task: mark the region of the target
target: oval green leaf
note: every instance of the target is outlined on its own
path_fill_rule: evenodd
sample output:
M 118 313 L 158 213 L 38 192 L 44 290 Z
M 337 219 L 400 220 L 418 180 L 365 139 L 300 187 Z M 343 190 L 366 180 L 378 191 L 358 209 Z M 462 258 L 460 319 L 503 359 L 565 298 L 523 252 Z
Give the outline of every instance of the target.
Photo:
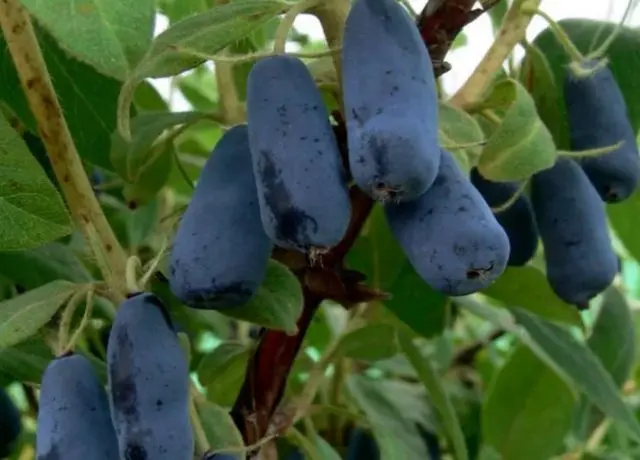
M 78 288 L 79 285 L 62 280 L 57 280 L 13 298 L 0 302 L 0 349 L 15 345 L 37 333 L 53 316 Z
M 297 321 L 303 309 L 303 294 L 301 285 L 295 275 L 284 265 L 270 258 L 265 277 L 257 292 L 250 301 L 239 307 L 220 311 L 226 316 L 246 321 L 272 329 L 282 330 L 289 334 L 295 334 L 297 330 Z
M 511 355 L 490 384 L 482 412 L 482 428 L 485 442 L 491 445 L 507 460 L 535 460 L 552 458 L 562 444 L 564 437 L 570 431 L 575 401 L 575 395 L 564 381 L 525 346 L 521 345 Z
M 155 20 L 155 0 L 110 0 L 106 2 L 95 0 L 86 0 L 79 2 L 72 0 L 23 0 L 22 3 L 27 9 L 51 34 L 65 52 L 93 67 L 103 74 L 123 81 L 138 62 L 145 54 L 152 40 Z
M 516 79 L 504 79 L 495 84 L 486 99 L 482 102 L 482 107 L 497 109 L 504 114 L 500 124 L 489 139 L 483 149 L 477 165 L 478 169 L 484 177 L 494 181 L 524 181 L 537 172 L 551 167 L 555 163 L 557 156 L 556 148 L 551 134 L 537 114 L 535 103 L 529 93 Z
M 241 460 L 245 460 L 245 454 L 238 449 L 245 449 L 245 444 L 237 427 L 226 409 L 200 398 L 194 400 L 195 407 L 211 450 L 209 451 L 216 452 L 224 452 L 228 450 L 230 454 L 232 451 L 236 459 Z
M 523 267 L 508 267 L 500 278 L 481 293 L 499 301 L 507 307 L 520 307 L 549 320 L 570 324 L 584 328 L 582 320 L 578 310 L 573 306 L 564 302 L 555 295 L 549 285 L 543 273 L 535 267 L 527 266 Z
M 366 325 L 348 333 L 341 340 L 338 350 L 343 356 L 354 359 L 366 361 L 376 361 L 390 358 L 398 353 L 398 345 L 396 341 L 396 328 L 390 324 L 376 323 Z
M 0 250 L 9 251 L 32 249 L 69 234 L 72 230 L 69 214 L 61 197 L 55 187 L 15 130 L 10 125 L 4 117 L 0 114 Z
M 586 344 L 580 342 L 567 330 L 555 324 L 548 322 L 521 309 L 514 309 L 513 313 L 519 324 L 525 328 L 529 335 L 536 343 L 557 365 L 556 370 L 560 370 L 560 376 L 564 378 L 567 383 L 574 385 L 585 394 L 593 404 L 618 423 L 633 437 L 640 440 L 640 423 L 636 418 L 630 407 L 626 405 L 616 383 L 602 363 Z

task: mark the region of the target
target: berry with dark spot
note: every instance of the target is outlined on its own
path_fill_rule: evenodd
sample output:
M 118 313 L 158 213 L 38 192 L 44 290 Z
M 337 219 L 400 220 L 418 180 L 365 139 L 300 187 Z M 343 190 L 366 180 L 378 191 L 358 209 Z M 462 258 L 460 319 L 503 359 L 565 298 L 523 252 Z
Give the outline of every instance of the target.
M 623 140 L 623 145 L 613 151 L 602 155 L 582 158 L 578 161 L 603 201 L 613 203 L 625 200 L 637 189 L 640 182 L 640 157 L 634 129 L 629 120 L 625 101 L 618 85 L 610 69 L 604 65 L 587 77 L 573 75 L 571 71 L 566 74 L 564 82 L 564 98 L 568 116 L 571 145 L 572 150 L 596 149 L 616 144 Z M 597 63 L 593 61 L 586 61 L 582 66 L 591 70 Z
M 170 319 L 160 299 L 151 293 L 141 293 L 127 299 L 121 304 L 112 327 L 107 352 L 107 364 L 110 405 L 119 445 L 120 458 L 130 460 L 192 460 L 194 443 L 189 417 L 189 379 L 187 362 Z
M 610 285 L 617 273 L 618 263 L 609 235 L 604 205 L 598 194 L 581 168 L 571 159 L 560 158 L 553 167 L 542 171 L 533 176 L 531 182 L 531 202 L 544 249 L 546 265 L 546 276 L 555 294 L 569 304 L 583 305 Z
M 435 77 L 428 51 L 411 17 L 396 0 L 355 0 L 345 24 L 342 57 L 342 81 L 348 137 L 350 170 L 357 185 L 372 198 L 381 202 L 403 202 L 415 200 L 431 186 L 437 174 L 440 158 L 438 139 L 438 107 Z
M 238 125 L 226 132 L 218 142 L 203 169 L 192 198 L 180 222 L 171 251 L 169 273 L 169 284 L 173 293 L 186 304 L 194 308 L 217 309 L 233 307 L 246 303 L 255 293 L 264 277 L 273 245 L 263 228 L 253 172 L 246 125 Z
M 493 282 L 504 272 L 510 252 L 509 238 L 480 194 L 460 168 L 450 153 L 442 149 L 439 172 L 433 185 L 419 198 L 413 202 L 385 205 L 385 212 L 390 228 L 416 272 L 434 289 L 450 296 L 463 296 L 482 290 Z
M 261 59 L 250 71 L 247 86 L 247 115 L 251 150 L 263 225 L 267 234 L 279 246 L 304 252 L 329 248 L 337 244 L 345 234 L 350 218 L 351 209 L 346 174 L 343 168 L 337 141 L 321 96 L 308 69 L 301 60 L 288 56 L 275 56 Z
M 107 396 L 89 361 L 81 355 L 69 354 L 53 360 L 47 367 L 42 377 L 36 436 L 36 460 L 113 460 L 119 458 L 118 443 L 111 419 Z
M 495 213 L 496 219 L 506 232 L 510 242 L 510 254 L 507 265 L 512 266 L 523 266 L 535 255 L 538 244 L 538 234 L 530 202 L 526 195 L 521 194 L 508 208 Z M 510 200 L 518 191 L 519 187 L 517 183 L 511 182 L 493 182 L 483 177 L 475 167 L 470 172 L 470 178 L 472 183 L 480 193 L 489 206 L 493 208 L 499 207 Z

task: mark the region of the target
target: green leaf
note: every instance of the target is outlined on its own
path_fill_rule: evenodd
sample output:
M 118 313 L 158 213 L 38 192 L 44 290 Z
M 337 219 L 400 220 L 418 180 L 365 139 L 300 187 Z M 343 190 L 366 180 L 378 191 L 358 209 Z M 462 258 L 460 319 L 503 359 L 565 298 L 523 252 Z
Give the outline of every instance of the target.
M 367 277 L 368 285 L 384 290 L 390 288 L 398 278 L 403 269 L 408 263 L 407 259 L 390 230 L 381 206 L 374 207 L 359 237 L 347 256 L 347 263 L 349 267 L 362 273 Z
M 199 14 L 190 16 L 174 24 L 154 39 L 148 53 L 134 72 L 136 78 L 158 78 L 176 75 L 197 65 L 203 61 L 201 57 L 186 56 L 184 52 L 189 51 L 212 56 L 246 35 L 275 16 L 285 11 L 288 6 L 284 2 L 268 0 L 236 0 L 232 2 L 218 5 Z
M 174 24 L 154 39 L 149 51 L 129 77 L 122 88 L 118 103 L 118 112 L 119 126 L 122 126 L 122 120 L 128 119 L 128 113 L 135 87 L 147 77 L 159 78 L 177 75 L 200 64 L 205 60 L 202 55 L 213 56 L 265 23 L 278 14 L 286 11 L 288 5 L 282 1 L 268 0 L 237 0 L 232 2 L 215 6 L 202 13 L 190 16 Z M 197 53 L 197 57 L 188 53 Z
M 629 253 L 636 261 L 640 261 L 640 239 L 637 235 L 638 223 L 638 216 L 640 216 L 640 188 L 626 200 L 613 204 L 608 204 L 606 208 L 610 224 L 616 235 Z
M 631 374 L 635 361 L 636 340 L 634 328 L 634 319 L 630 308 L 623 293 L 619 288 L 612 286 L 605 291 L 602 305 L 587 342 L 588 346 L 599 359 L 620 388 Z
M 36 32 L 53 85 L 63 110 L 64 116 L 80 156 L 88 162 L 112 171 L 109 155 L 110 137 L 116 125 L 116 105 L 121 83 L 99 73 L 91 67 L 69 56 L 59 48 L 54 39 L 36 25 Z M 0 36 L 0 73 L 2 80 L 0 87 L 0 97 L 16 114 L 31 132 L 37 132 L 37 127 L 21 86 L 5 41 Z
M 507 307 L 520 307 L 549 320 L 561 322 L 585 328 L 578 310 L 573 306 L 564 302 L 554 294 L 544 274 L 535 267 L 526 266 L 524 267 L 508 267 L 497 281 L 482 291 L 482 293 L 501 302 Z
M 572 413 L 575 403 L 575 395 L 563 380 L 526 347 L 521 344 L 512 354 L 493 380 L 488 390 L 482 413 L 483 439 L 501 453 L 505 459 L 534 460 L 552 458 L 562 444 L 564 438 L 571 427 Z
M 111 77 L 124 80 L 133 68 L 146 52 L 153 36 L 155 13 L 155 0 L 111 0 L 107 2 L 96 0 L 86 0 L 79 2 L 72 0 L 23 0 L 22 3 L 41 25 L 47 29 L 66 53 L 92 66 L 102 73 Z
M 119 240 L 125 248 L 133 250 L 143 245 L 152 235 L 158 222 L 160 209 L 158 198 L 131 209 L 119 201 L 103 202 L 103 208 L 108 220 Z
M 113 133 L 111 145 L 111 161 L 117 173 L 126 181 L 130 183 L 136 183 L 140 180 L 140 176 L 155 162 L 158 155 L 158 149 L 151 149 L 155 142 L 165 130 L 179 125 L 190 124 L 205 117 L 206 113 L 198 112 L 144 112 L 132 119 L 132 140 L 128 142 L 120 136 L 117 131 Z
M 290 334 L 295 334 L 297 330 L 297 321 L 303 309 L 303 297 L 302 288 L 297 278 L 286 266 L 270 258 L 265 277 L 256 294 L 245 304 L 237 308 L 222 310 L 221 313 L 227 316 L 246 321 L 272 329 L 282 330 Z
M 517 80 L 511 79 L 505 79 L 494 85 L 482 106 L 487 108 L 498 109 L 504 113 L 501 123 L 487 142 L 478 161 L 478 170 L 485 177 L 494 181 L 520 181 L 525 180 L 535 173 L 553 166 L 557 157 L 557 151 L 551 134 L 537 114 L 535 104 L 531 96 Z
M 548 61 L 540 49 L 536 45 L 525 44 L 526 57 L 523 61 L 518 78 L 532 96 L 535 102 L 537 112 L 551 133 L 553 138 L 557 140 L 556 131 L 559 121 L 559 117 L 558 113 L 555 109 L 560 92 Z
M 170 111 L 167 102 L 154 86 L 147 81 L 145 81 L 137 87 L 134 98 L 134 103 L 139 112 L 155 112 Z
M 134 183 L 125 184 L 123 188 L 123 196 L 127 202 L 129 208 L 136 208 L 141 205 L 147 204 L 153 201 L 157 197 L 157 193 L 166 185 L 170 178 L 173 167 L 173 161 L 176 155 L 175 149 L 173 143 L 165 143 L 153 147 L 147 156 L 147 161 L 144 165 L 144 169 L 140 170 L 139 174 Z
M 348 333 L 342 338 L 338 349 L 341 354 L 349 358 L 366 361 L 376 361 L 392 357 L 398 353 L 398 346 L 396 340 L 395 327 L 389 324 L 377 323 L 366 325 Z
M 321 437 L 316 435 L 315 440 L 316 451 L 318 452 L 320 459 L 325 460 L 341 460 L 341 457 L 331 444 Z
M 630 435 L 640 440 L 640 424 L 630 409 L 625 404 L 615 382 L 598 358 L 584 343 L 580 342 L 571 334 L 561 327 L 536 317 L 523 310 L 518 309 L 513 312 L 517 320 L 548 356 L 556 362 L 561 371 L 561 375 L 568 383 L 576 386 L 589 398 L 592 403 L 627 430 Z
M 227 410 L 215 404 L 196 398 L 195 403 L 196 410 L 210 446 L 210 451 L 224 451 L 227 449 L 234 451 L 234 458 L 241 460 L 245 460 L 245 454 L 236 450 L 245 448 L 245 444 L 239 431 L 232 419 Z
M 445 329 L 450 312 L 448 297 L 434 290 L 424 282 L 411 266 L 407 263 L 390 290 L 392 295 L 391 299 L 385 301 L 384 305 L 396 316 L 415 332 L 427 339 L 438 335 Z
M 63 201 L 58 192 L 36 160 L 30 153 L 22 139 L 0 113 L 0 250 L 9 251 L 34 248 L 69 234 L 72 230 L 70 219 Z
M 232 342 L 225 342 L 216 347 L 213 351 L 203 357 L 198 366 L 197 372 L 199 380 L 207 389 L 207 398 L 211 401 L 215 402 L 221 405 L 232 405 L 243 382 L 247 364 L 249 357 L 249 350 L 240 343 Z
M 18 381 L 39 384 L 43 373 L 50 361 L 54 359 L 54 355 L 44 342 L 41 337 L 32 337 L 15 346 L 8 348 L 0 349 L 0 372 L 8 375 L 14 378 Z
M 405 416 L 386 394 L 381 391 L 376 382 L 353 373 L 347 381 L 349 391 L 354 401 L 365 413 L 372 426 L 375 437 L 380 447 L 381 458 L 387 459 L 421 459 L 428 458 L 428 453 L 423 443 L 416 425 Z
M 601 306 L 587 343 L 590 348 L 611 376 L 620 389 L 630 376 L 635 364 L 637 342 L 634 327 L 634 319 L 630 308 L 623 294 L 618 287 L 611 286 L 604 293 Z M 602 413 L 593 407 L 583 395 L 577 414 L 579 426 L 579 432 L 586 429 L 586 433 L 578 433 L 584 436 L 592 431 L 603 419 Z
M 449 439 L 453 448 L 456 460 L 467 460 L 469 457 L 463 433 L 457 416 L 454 407 L 449 399 L 444 385 L 435 369 L 429 360 L 425 360 L 413 343 L 411 338 L 402 331 L 399 331 L 399 342 L 402 350 L 415 369 L 420 379 L 429 395 L 432 402 L 438 411 L 442 420 Z
M 473 117 L 463 110 L 454 107 L 443 102 L 439 102 L 439 124 L 438 124 L 440 144 L 454 155 L 459 164 L 464 171 L 469 172 L 472 166 L 477 160 L 481 152 L 482 146 L 479 144 L 485 140 L 484 134 L 479 124 Z M 474 144 L 475 142 L 479 145 L 462 148 L 458 146 Z
M 159 0 L 158 5 L 159 11 L 170 19 L 170 22 L 173 23 L 192 15 L 206 10 L 209 6 L 207 0 Z
M 32 250 L 7 252 L 0 252 L 0 273 L 8 278 L 26 290 L 30 290 L 56 280 L 65 280 L 80 283 L 86 283 L 92 281 L 92 276 L 70 247 L 58 242 L 52 242 Z
M 34 335 L 43 327 L 78 288 L 78 285 L 60 279 L 10 299 L 0 302 L 0 349 L 12 346 Z
M 548 27 L 537 36 L 533 42 L 544 54 L 550 66 L 558 90 L 556 95 L 548 93 L 546 86 L 532 87 L 532 95 L 537 104 L 539 115 L 552 132 L 558 149 L 571 150 L 564 96 L 563 81 L 570 59 Z M 640 93 L 637 89 L 637 76 L 640 71 L 640 31 L 636 28 L 622 27 L 619 34 L 608 49 L 606 55 L 611 70 L 624 96 L 632 126 L 637 130 L 640 126 Z M 611 22 L 580 19 L 564 19 L 557 22 L 581 52 L 585 53 L 598 47 L 599 43 L 594 43 L 594 37 L 600 37 L 600 43 L 612 33 L 617 24 Z M 527 54 L 525 61 L 530 58 Z M 544 99 L 544 103 L 538 103 Z

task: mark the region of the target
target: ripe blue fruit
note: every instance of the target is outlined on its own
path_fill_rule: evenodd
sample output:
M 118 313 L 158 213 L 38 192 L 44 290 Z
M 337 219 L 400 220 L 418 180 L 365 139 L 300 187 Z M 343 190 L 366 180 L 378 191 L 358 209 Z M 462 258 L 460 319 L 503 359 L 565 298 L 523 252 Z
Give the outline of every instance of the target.
M 568 116 L 571 145 L 572 150 L 583 150 L 605 147 L 623 141 L 622 145 L 614 151 L 598 156 L 581 158 L 579 162 L 603 201 L 610 203 L 620 202 L 629 197 L 637 188 L 640 181 L 640 159 L 635 132 L 629 121 L 626 104 L 619 87 L 610 69 L 604 65 L 588 77 L 578 77 L 568 71 L 564 83 L 564 95 Z M 594 68 L 596 61 L 587 61 L 582 65 L 587 68 Z
M 159 298 L 150 293 L 141 293 L 132 296 L 123 302 L 118 310 L 112 327 L 107 350 L 107 360 L 110 407 L 119 445 L 120 459 L 183 460 L 193 460 L 194 443 L 189 418 L 189 384 L 188 365 L 170 320 Z
M 107 396 L 89 361 L 81 355 L 70 354 L 54 359 L 49 363 L 42 377 L 39 409 L 37 419 L 36 446 L 36 459 L 41 460 L 113 460 L 119 458 L 117 440 L 111 421 Z
M 510 244 L 510 254 L 506 265 L 513 266 L 523 266 L 534 256 L 538 245 L 538 234 L 529 199 L 522 193 L 507 209 L 495 213 L 496 218 L 507 234 Z M 471 182 L 480 193 L 489 206 L 493 208 L 501 206 L 512 198 L 519 188 L 518 183 L 508 182 L 493 182 L 483 177 L 476 168 L 472 168 L 470 175 Z
M 217 309 L 233 307 L 244 303 L 252 297 L 263 280 L 273 245 L 262 226 L 246 125 L 238 125 L 227 131 L 218 142 L 203 169 L 192 198 L 181 220 L 175 236 L 170 258 L 169 283 L 172 292 L 186 304 L 194 308 Z
M 345 24 L 342 55 L 342 79 L 345 116 L 347 126 L 350 170 L 357 185 L 376 201 L 406 202 L 416 199 L 432 185 L 438 171 L 440 156 L 438 141 L 438 111 L 435 78 L 429 54 L 414 22 L 401 5 L 396 0 L 355 0 Z
M 347 460 L 380 460 L 380 451 L 376 441 L 370 433 L 356 427 L 351 432 L 349 438 L 348 447 Z
M 434 289 L 450 296 L 461 296 L 476 292 L 488 286 L 503 273 L 510 253 L 509 239 L 480 194 L 460 168 L 450 153 L 442 149 L 439 172 L 434 183 L 423 195 L 413 202 L 385 205 L 385 212 L 390 228 L 416 272 Z
M 301 60 L 288 56 L 275 56 L 262 59 L 250 71 L 247 86 L 247 114 L 251 150 L 263 224 L 267 234 L 281 247 L 305 252 L 334 246 L 342 239 L 349 223 L 351 208 L 345 174 L 337 142 L 324 103 L 309 71 Z
M 18 409 L 4 388 L 0 388 L 0 458 L 9 457 L 16 446 L 17 441 L 22 431 L 21 415 Z
M 609 237 L 604 204 L 580 167 L 572 159 L 560 158 L 552 168 L 544 170 L 534 175 L 531 182 L 531 202 L 544 249 L 546 265 L 546 276 L 552 288 L 558 297 L 571 304 L 583 304 L 609 286 L 617 273 L 618 262 Z

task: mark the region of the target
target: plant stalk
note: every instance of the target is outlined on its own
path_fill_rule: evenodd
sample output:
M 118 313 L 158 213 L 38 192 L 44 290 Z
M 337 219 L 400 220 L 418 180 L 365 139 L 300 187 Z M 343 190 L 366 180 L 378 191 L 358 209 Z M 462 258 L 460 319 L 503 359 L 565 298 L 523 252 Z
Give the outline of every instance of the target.
M 527 28 L 532 18 L 530 14 L 522 11 L 524 0 L 515 0 L 506 15 L 502 26 L 498 32 L 496 39 L 470 77 L 465 83 L 449 101 L 452 105 L 463 109 L 481 98 L 494 76 L 499 70 L 514 48 L 525 36 Z M 526 0 L 527 9 L 536 8 L 540 5 L 541 0 Z
M 113 294 L 120 299 L 124 299 L 125 290 L 126 256 L 107 220 L 94 193 L 72 138 L 50 78 L 29 14 L 19 0 L 0 0 L 0 25 L 23 88 L 53 169 L 73 218 L 82 231 L 95 255 L 99 269 Z

